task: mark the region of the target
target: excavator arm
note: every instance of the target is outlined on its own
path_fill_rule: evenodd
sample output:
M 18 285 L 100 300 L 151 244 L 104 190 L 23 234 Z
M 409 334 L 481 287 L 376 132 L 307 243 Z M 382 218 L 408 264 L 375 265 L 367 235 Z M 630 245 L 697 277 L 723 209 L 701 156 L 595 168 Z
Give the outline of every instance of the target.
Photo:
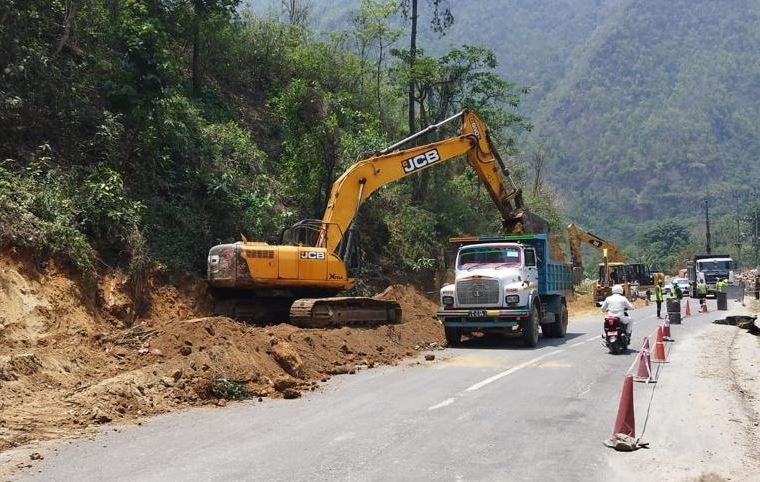
M 331 194 L 323 218 L 323 224 L 331 235 L 324 235 L 320 243 L 330 252 L 337 252 L 344 234 L 348 232 L 361 204 L 380 187 L 452 159 L 464 155 L 483 183 L 501 215 L 505 231 L 509 233 L 526 232 L 548 232 L 548 226 L 544 220 L 526 210 L 523 204 L 521 191 L 517 187 L 504 163 L 491 142 L 489 130 L 483 121 L 472 111 L 466 110 L 431 126 L 385 149 L 372 157 L 358 162 L 352 166 L 333 184 Z M 462 127 L 456 136 L 421 146 L 398 150 L 403 146 L 461 117 Z M 510 183 L 505 187 L 502 177 Z M 337 230 L 337 235 L 331 233 Z
M 625 264 L 625 258 L 616 245 L 590 232 L 583 230 L 576 225 L 572 223 L 567 226 L 568 236 L 571 252 L 574 280 L 575 284 L 579 284 L 583 270 L 582 261 L 582 245 L 588 245 L 606 254 L 606 263 Z M 606 279 L 609 275 L 605 273 L 605 279 L 604 286 L 608 284 Z M 609 271 L 605 268 L 605 272 Z
M 620 250 L 612 243 L 590 232 L 581 229 L 576 225 L 572 223 L 567 226 L 568 235 L 570 243 L 572 263 L 573 267 L 582 267 L 582 244 L 588 245 L 602 252 L 606 249 L 608 261 L 612 263 L 625 263 L 625 258 Z

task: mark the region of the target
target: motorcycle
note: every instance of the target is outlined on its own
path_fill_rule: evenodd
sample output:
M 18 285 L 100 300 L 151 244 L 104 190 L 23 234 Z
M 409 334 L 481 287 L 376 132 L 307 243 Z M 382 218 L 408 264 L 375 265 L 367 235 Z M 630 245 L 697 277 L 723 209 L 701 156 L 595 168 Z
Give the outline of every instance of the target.
M 625 326 L 620 317 L 609 314 L 605 316 L 604 327 L 604 332 L 603 339 L 611 354 L 618 354 L 624 352 L 628 347 L 630 343 L 630 339 Z M 626 312 L 624 316 L 628 316 Z

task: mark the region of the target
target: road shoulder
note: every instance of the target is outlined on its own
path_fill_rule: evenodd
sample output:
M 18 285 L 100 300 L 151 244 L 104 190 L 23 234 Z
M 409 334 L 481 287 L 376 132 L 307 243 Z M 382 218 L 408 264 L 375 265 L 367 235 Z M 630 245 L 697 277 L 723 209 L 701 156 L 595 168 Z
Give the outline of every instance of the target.
M 760 480 L 760 462 L 757 457 L 756 447 L 760 444 L 757 422 L 760 397 L 760 381 L 756 375 L 760 357 L 760 345 L 757 338 L 733 326 L 709 324 L 701 327 L 690 336 L 679 337 L 678 327 L 674 327 L 673 332 L 676 341 L 670 353 L 670 362 L 663 367 L 657 385 L 637 385 L 635 391 L 637 434 L 644 430 L 643 439 L 651 443 L 651 448 L 631 453 L 610 452 L 609 467 L 615 480 L 658 480 L 691 481 Z M 655 390 L 648 421 L 645 414 L 653 390 Z

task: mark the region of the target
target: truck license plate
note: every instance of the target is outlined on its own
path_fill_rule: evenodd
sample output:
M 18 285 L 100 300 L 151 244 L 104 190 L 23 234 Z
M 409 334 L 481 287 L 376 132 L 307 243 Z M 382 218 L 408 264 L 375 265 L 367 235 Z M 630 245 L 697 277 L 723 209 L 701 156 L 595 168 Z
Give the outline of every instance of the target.
M 486 317 L 487 315 L 487 311 L 485 310 L 470 310 L 469 315 L 471 317 L 475 318 L 479 318 Z

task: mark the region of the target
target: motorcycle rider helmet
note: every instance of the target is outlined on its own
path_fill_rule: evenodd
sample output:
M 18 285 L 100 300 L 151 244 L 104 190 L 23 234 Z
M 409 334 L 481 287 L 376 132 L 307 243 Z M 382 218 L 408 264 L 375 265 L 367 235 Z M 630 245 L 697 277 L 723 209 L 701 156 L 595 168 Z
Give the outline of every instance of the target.
M 622 295 L 624 292 L 623 286 L 619 284 L 617 284 L 613 286 L 611 290 L 612 294 L 615 294 Z

